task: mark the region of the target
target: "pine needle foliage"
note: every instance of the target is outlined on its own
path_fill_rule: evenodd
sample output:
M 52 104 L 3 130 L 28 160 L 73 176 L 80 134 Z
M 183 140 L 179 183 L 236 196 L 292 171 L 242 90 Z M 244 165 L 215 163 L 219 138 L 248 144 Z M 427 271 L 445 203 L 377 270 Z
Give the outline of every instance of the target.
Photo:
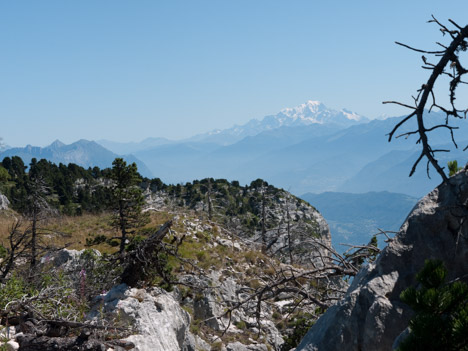
M 120 231 L 120 247 L 119 251 L 122 256 L 125 251 L 125 247 L 128 239 L 134 235 L 136 229 L 141 227 L 149 222 L 149 217 L 147 213 L 143 213 L 142 210 L 145 203 L 144 197 L 140 187 L 141 179 L 135 163 L 129 165 L 121 158 L 115 158 L 109 177 L 113 183 L 111 187 L 113 216 L 112 225 Z
M 448 162 L 449 175 L 450 177 L 454 175 L 463 168 L 461 167 L 459 167 L 458 164 L 457 160 L 453 160 Z
M 418 289 L 411 287 L 403 291 L 400 296 L 401 300 L 410 306 L 416 312 L 409 324 L 410 332 L 407 338 L 403 340 L 398 349 L 400 351 L 429 351 L 436 350 L 455 351 L 468 350 L 468 285 L 460 281 L 446 283 L 447 270 L 441 260 L 426 260 L 424 267 L 416 278 L 420 285 Z

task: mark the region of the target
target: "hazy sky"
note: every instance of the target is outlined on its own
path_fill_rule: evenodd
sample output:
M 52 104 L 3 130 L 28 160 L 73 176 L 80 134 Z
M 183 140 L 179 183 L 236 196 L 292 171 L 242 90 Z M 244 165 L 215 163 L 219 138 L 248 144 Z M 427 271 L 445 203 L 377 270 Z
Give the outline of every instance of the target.
M 410 95 L 427 79 L 427 72 L 420 69 L 421 55 L 396 46 L 394 40 L 429 49 L 435 48 L 434 41 L 444 41 L 435 25 L 426 23 L 432 13 L 444 22 L 450 17 L 464 26 L 468 21 L 468 1 L 383 1 L 335 1 L 257 0 L 237 1 L 77 0 L 73 1 L 20 0 L 0 2 L 0 135 L 8 145 L 17 146 L 29 144 L 44 146 L 58 138 L 67 143 L 83 138 L 92 140 L 105 139 L 128 141 L 160 136 L 180 138 L 217 128 L 225 128 L 274 113 L 285 107 L 293 107 L 310 99 L 318 100 L 335 109 L 346 108 L 371 118 L 381 115 L 402 115 L 405 110 L 380 103 L 384 100 L 393 99 L 411 103 Z

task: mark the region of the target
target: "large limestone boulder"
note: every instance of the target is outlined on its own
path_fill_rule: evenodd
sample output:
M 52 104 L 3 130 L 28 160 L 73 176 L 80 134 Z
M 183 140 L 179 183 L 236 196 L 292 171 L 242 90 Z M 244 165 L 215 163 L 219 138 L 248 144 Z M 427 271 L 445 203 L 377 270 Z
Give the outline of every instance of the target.
M 103 312 L 114 314 L 136 328 L 136 334 L 129 336 L 126 340 L 132 342 L 135 346 L 134 351 L 193 351 L 203 349 L 202 341 L 193 336 L 189 331 L 190 317 L 188 313 L 182 309 L 174 297 L 160 288 L 153 288 L 148 291 L 144 289 L 128 288 L 124 283 L 115 287 L 107 293 L 92 311 L 90 317 L 98 318 L 99 314 Z
M 449 184 L 442 184 L 417 203 L 395 238 L 383 251 L 375 263 L 363 269 L 354 280 L 342 301 L 328 310 L 309 331 L 297 349 L 310 351 L 315 350 L 326 351 L 335 350 L 364 351 L 369 350 L 376 351 L 391 350 L 394 341 L 405 329 L 412 314 L 411 309 L 400 301 L 399 296 L 402 291 L 415 283 L 415 276 L 422 268 L 426 259 L 439 259 L 444 262 L 449 272 L 448 280 L 459 278 L 468 280 L 468 171 L 465 169 L 450 179 Z

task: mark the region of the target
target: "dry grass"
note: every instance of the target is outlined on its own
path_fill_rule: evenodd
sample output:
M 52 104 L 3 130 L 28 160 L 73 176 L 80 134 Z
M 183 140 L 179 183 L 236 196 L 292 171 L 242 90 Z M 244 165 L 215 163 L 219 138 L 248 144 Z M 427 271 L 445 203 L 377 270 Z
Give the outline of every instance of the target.
M 98 235 L 103 235 L 107 238 L 118 237 L 120 233 L 110 225 L 111 217 L 110 213 L 98 214 L 85 214 L 81 216 L 62 216 L 49 219 L 40 223 L 40 227 L 47 233 L 43 237 L 44 241 L 52 244 L 56 247 L 66 247 L 70 249 L 82 249 L 86 247 L 86 239 L 92 239 Z M 0 243 L 6 245 L 10 227 L 20 215 L 11 212 L 7 213 L 0 213 Z M 152 212 L 150 215 L 150 222 L 143 228 L 160 228 L 158 227 L 173 216 L 165 212 Z M 104 243 L 92 247 L 109 254 L 118 250 Z M 26 221 L 22 228 L 26 229 L 27 223 Z

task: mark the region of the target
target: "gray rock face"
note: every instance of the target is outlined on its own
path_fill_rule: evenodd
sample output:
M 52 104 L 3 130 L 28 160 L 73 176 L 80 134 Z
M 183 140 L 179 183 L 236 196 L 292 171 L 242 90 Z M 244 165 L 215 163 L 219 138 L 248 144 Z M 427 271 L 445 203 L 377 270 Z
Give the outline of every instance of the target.
M 8 199 L 5 195 L 1 194 L 0 195 L 0 210 L 7 210 L 9 207 L 10 203 Z
M 399 296 L 402 291 L 415 283 L 415 276 L 422 268 L 426 259 L 441 259 L 445 264 L 449 273 L 448 280 L 460 277 L 467 280 L 468 267 L 466 263 L 468 259 L 468 198 L 468 173 L 466 169 L 450 179 L 450 184 L 441 185 L 417 203 L 394 239 L 383 251 L 375 263 L 364 268 L 354 280 L 342 301 L 328 310 L 309 331 L 297 349 L 310 351 L 315 350 L 348 350 L 353 351 L 364 350 L 380 351 L 391 350 L 395 340 L 406 328 L 412 313 L 408 306 L 400 302 Z
M 107 293 L 103 298 L 103 306 L 98 306 L 92 312 L 90 317 L 99 317 L 99 308 L 103 308 L 106 313 L 110 312 L 115 314 L 124 320 L 135 326 L 138 334 L 132 335 L 126 339 L 135 345 L 135 351 L 194 351 L 201 348 L 196 345 L 196 338 L 189 333 L 190 318 L 188 313 L 182 309 L 172 295 L 159 288 L 154 288 L 149 292 L 143 289 L 129 288 L 126 285 L 122 284 L 117 286 Z

